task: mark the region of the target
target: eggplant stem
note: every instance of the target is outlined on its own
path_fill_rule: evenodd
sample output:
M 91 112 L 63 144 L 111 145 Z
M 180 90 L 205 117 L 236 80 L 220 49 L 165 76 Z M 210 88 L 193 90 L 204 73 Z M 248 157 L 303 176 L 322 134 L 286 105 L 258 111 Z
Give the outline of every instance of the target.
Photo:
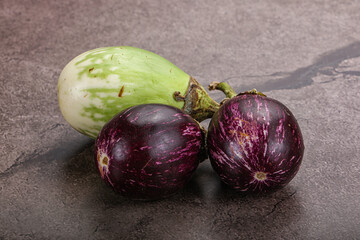
M 211 91 L 215 90 L 219 90 L 223 92 L 224 93 L 226 97 L 230 99 L 236 96 L 237 94 L 234 90 L 228 83 L 224 82 L 220 82 L 214 81 L 208 87 L 209 90 Z

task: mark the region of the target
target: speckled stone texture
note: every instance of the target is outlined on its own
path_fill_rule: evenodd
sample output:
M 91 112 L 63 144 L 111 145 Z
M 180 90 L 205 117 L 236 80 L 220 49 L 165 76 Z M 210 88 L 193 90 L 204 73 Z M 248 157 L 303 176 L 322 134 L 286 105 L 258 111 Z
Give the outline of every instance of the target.
M 0 152 L 0 239 L 234 239 L 360 239 L 360 173 L 359 168 L 360 122 L 360 3 L 356 1 L 249 1 L 162 1 L 158 0 L 148 1 L 43 1 L 0 0 Z M 146 202 L 130 201 L 121 197 L 104 184 L 97 172 L 93 160 L 94 141 L 76 132 L 65 122 L 58 108 L 56 90 L 57 79 L 65 64 L 80 53 L 94 48 L 115 45 L 129 45 L 150 50 L 170 60 L 205 86 L 212 81 L 227 81 L 239 92 L 255 88 L 285 104 L 297 118 L 302 131 L 306 147 L 302 165 L 296 177 L 283 189 L 267 195 L 245 195 L 234 192 L 223 185 L 207 161 L 202 163 L 187 186 L 177 194 L 165 200 Z M 224 97 L 219 91 L 210 95 L 219 102 Z

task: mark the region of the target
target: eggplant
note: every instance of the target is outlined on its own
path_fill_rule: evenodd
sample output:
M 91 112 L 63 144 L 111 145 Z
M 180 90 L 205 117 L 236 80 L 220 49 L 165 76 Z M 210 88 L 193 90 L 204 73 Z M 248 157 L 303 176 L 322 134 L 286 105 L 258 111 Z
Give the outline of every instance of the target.
M 101 178 L 118 193 L 127 198 L 139 200 L 153 200 L 167 197 L 175 193 L 183 187 L 189 180 L 198 166 L 203 154 L 204 144 L 204 134 L 198 122 L 181 110 L 172 106 L 160 104 L 143 104 L 134 106 L 120 112 L 102 128 L 95 142 L 95 162 Z
M 229 90 L 226 85 L 222 90 L 221 85 L 216 84 L 210 88 L 221 89 L 230 99 L 224 101 L 218 112 L 216 112 L 210 121 L 207 138 L 207 144 L 209 157 L 213 168 L 223 182 L 230 187 L 239 191 L 258 192 L 265 192 L 280 188 L 289 183 L 297 173 L 301 164 L 304 152 L 304 143 L 301 131 L 297 120 L 288 108 L 280 102 L 254 90 L 235 96 L 235 92 L 231 89 L 228 91 L 223 91 L 225 89 Z
M 61 112 L 67 122 L 76 130 L 95 139 L 103 125 L 119 112 L 132 106 L 150 103 L 159 103 L 173 106 L 183 110 L 194 118 L 199 121 L 209 118 L 218 110 L 219 104 L 212 100 L 202 86 L 192 77 L 164 58 L 152 52 L 128 46 L 98 48 L 88 51 L 76 57 L 65 66 L 58 79 L 58 100 Z

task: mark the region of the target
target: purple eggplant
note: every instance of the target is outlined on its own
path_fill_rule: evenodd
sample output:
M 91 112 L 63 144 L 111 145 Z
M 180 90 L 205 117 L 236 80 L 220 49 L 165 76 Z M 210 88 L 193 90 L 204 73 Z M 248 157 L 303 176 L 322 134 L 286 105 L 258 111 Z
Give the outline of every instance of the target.
M 300 128 L 294 116 L 287 107 L 278 101 L 268 97 L 260 93 L 248 92 L 236 96 L 224 102 L 217 113 L 213 116 L 209 126 L 207 139 L 208 153 L 212 166 L 223 182 L 232 188 L 241 191 L 260 192 L 264 192 L 282 187 L 291 181 L 298 171 L 303 157 L 304 149 L 304 143 Z
M 131 107 L 119 113 L 102 128 L 96 140 L 95 147 L 95 155 L 96 165 L 103 180 L 108 184 L 117 192 L 124 196 L 132 199 L 147 200 L 158 199 L 166 197 L 176 192 L 184 186 L 189 180 L 199 164 L 203 150 L 204 136 L 200 125 L 187 114 L 175 107 L 159 104 L 145 104 Z

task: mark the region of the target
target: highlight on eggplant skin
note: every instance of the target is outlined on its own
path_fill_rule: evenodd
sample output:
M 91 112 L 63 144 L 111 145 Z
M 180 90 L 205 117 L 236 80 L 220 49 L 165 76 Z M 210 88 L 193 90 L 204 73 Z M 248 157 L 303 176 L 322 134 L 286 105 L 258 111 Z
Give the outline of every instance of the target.
M 128 108 L 117 115 L 104 126 L 95 142 L 95 159 L 96 165 L 103 180 L 117 192 L 126 197 L 139 200 L 150 200 L 163 198 L 175 193 L 183 187 L 189 180 L 198 166 L 200 160 L 199 156 L 203 150 L 203 135 L 199 124 L 187 114 L 181 110 L 171 106 L 159 104 L 144 104 Z
M 278 101 L 268 97 L 255 94 L 243 94 L 232 98 L 223 104 L 220 108 L 218 112 L 214 114 L 209 126 L 207 139 L 208 153 L 213 168 L 217 173 L 225 184 L 238 191 L 263 192 L 283 187 L 291 181 L 297 173 L 300 167 L 302 161 L 304 150 L 304 143 L 300 128 L 294 116 L 288 108 Z

